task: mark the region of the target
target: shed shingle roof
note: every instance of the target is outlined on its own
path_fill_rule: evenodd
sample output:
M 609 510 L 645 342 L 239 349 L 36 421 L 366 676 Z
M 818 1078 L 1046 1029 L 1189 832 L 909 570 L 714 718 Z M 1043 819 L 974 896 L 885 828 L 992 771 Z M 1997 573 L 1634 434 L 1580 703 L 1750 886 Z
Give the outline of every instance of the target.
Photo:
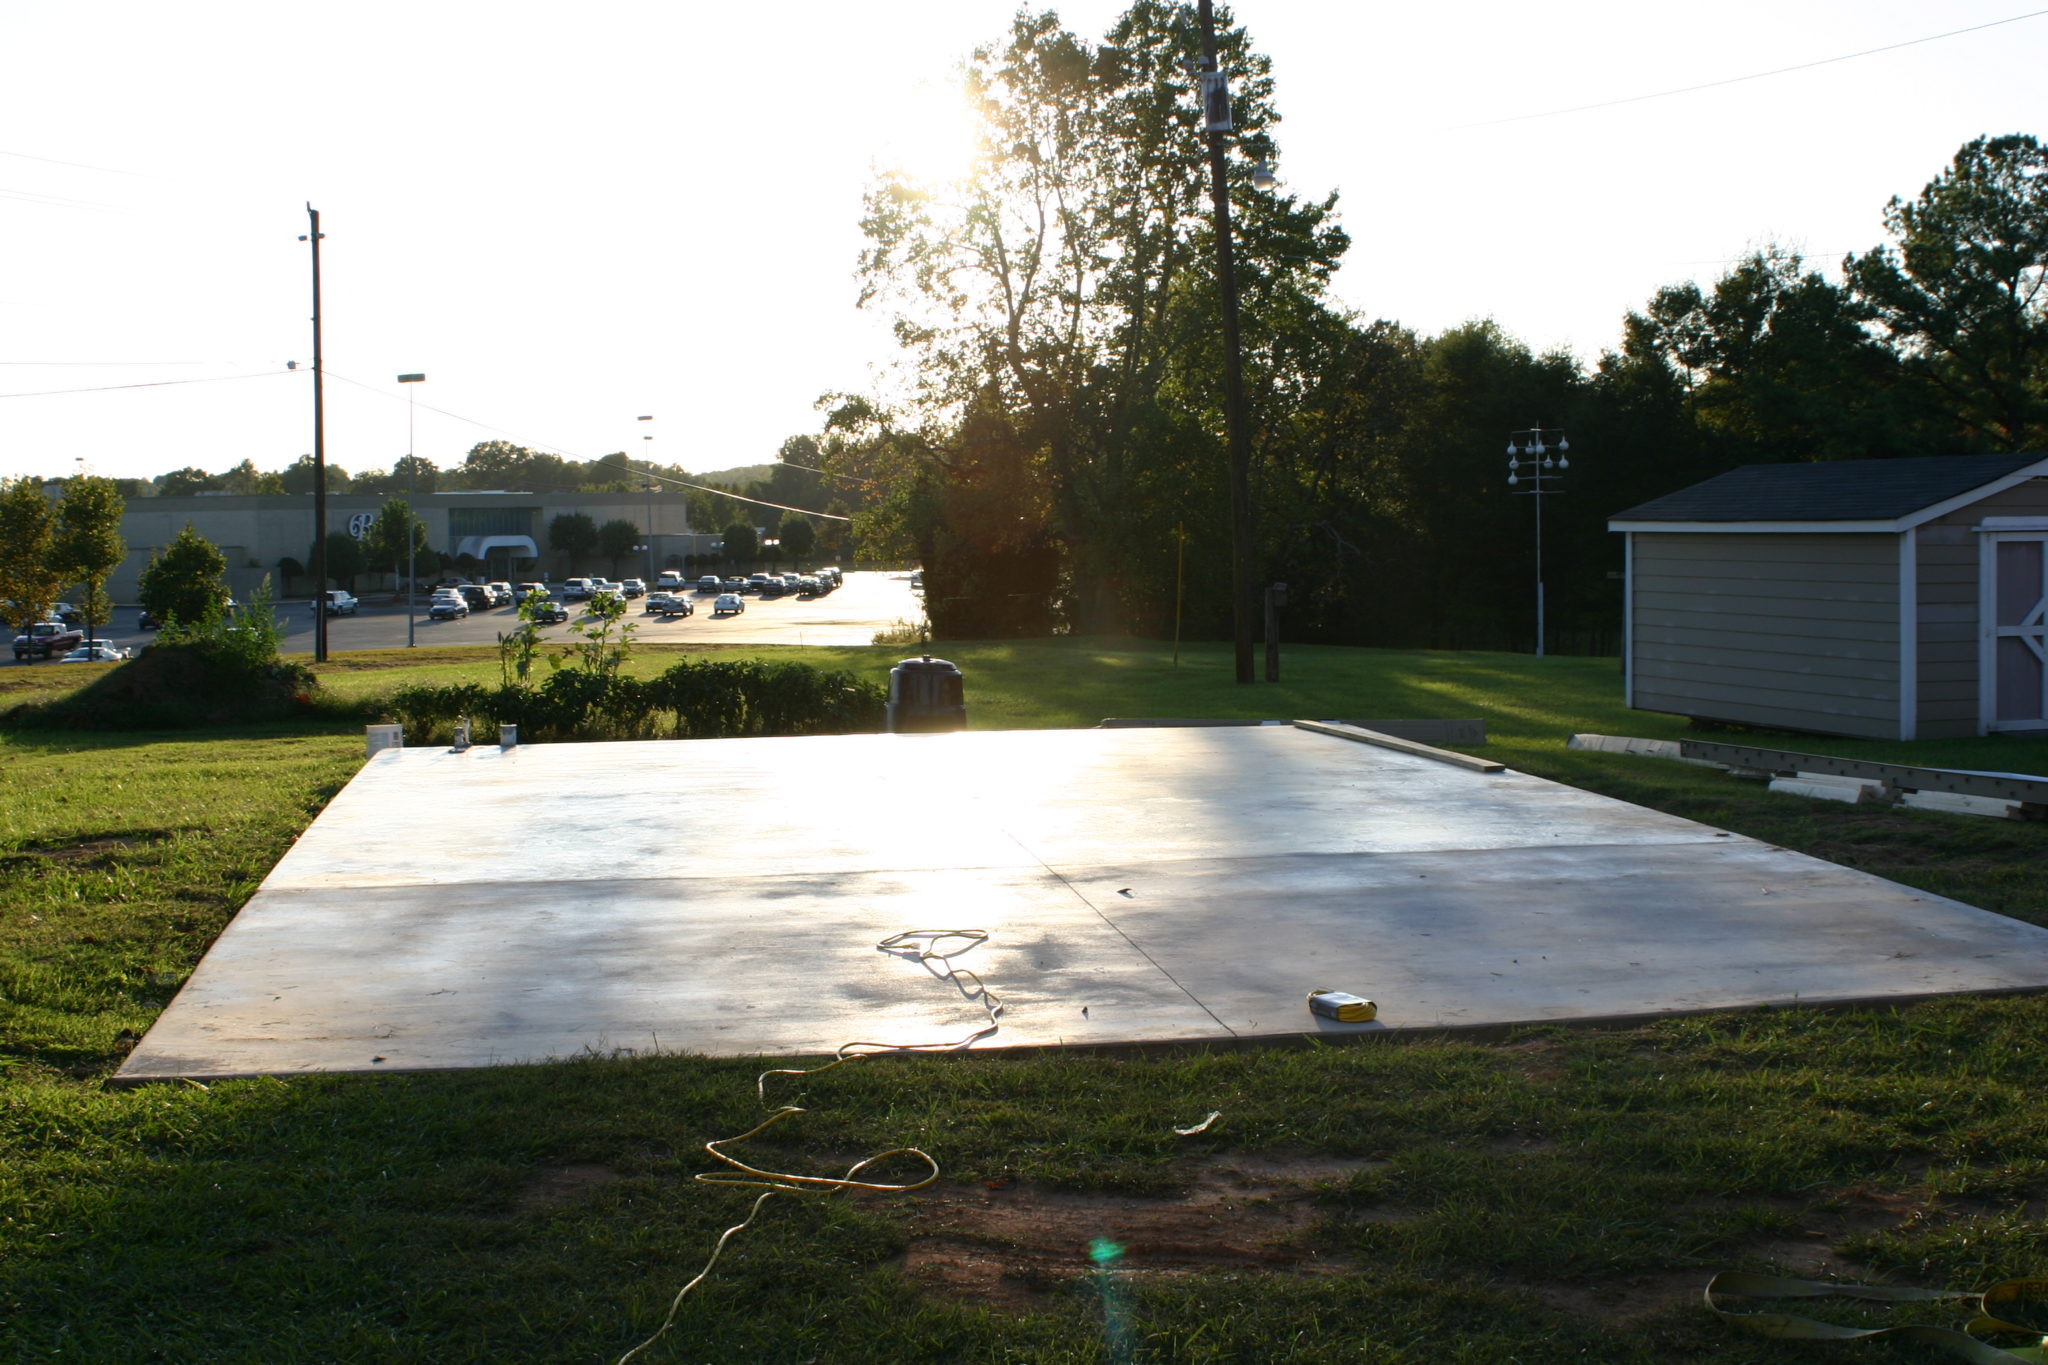
M 2048 453 L 2036 453 L 1794 463 L 1745 466 L 1614 515 L 1612 521 L 1707 522 L 1893 520 L 1969 492 L 2033 464 L 2048 461 Z

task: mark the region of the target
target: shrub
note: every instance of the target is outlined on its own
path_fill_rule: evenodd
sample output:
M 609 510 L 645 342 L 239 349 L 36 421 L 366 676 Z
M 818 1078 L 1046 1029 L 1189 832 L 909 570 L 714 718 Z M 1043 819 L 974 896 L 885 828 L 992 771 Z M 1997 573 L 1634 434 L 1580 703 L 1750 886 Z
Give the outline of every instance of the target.
M 518 724 L 522 739 L 634 739 L 668 735 L 691 738 L 853 733 L 879 731 L 887 705 L 883 688 L 842 672 L 823 673 L 805 664 L 738 661 L 697 662 L 685 660 L 652 681 L 575 668 L 554 672 L 537 689 L 508 685 L 493 689 L 476 684 L 404 687 L 391 694 L 383 706 L 388 716 L 403 725 L 412 743 L 428 744 L 448 741 L 461 718 L 468 717 L 479 740 L 498 724 Z

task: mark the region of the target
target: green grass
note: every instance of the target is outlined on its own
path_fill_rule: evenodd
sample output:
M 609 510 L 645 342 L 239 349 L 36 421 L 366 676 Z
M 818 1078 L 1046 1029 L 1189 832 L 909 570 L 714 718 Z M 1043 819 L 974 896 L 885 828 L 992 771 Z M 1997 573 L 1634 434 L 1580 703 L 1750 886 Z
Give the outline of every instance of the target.
M 933 1194 L 773 1200 L 645 1361 L 1765 1361 L 1821 1352 L 1742 1337 L 1695 1307 L 1711 1270 L 1745 1266 L 1962 1286 L 2042 1270 L 2048 1143 L 2041 1106 L 2048 999 L 1940 1001 L 1896 1012 L 1771 1010 L 1604 1031 L 1531 1030 L 1509 1039 L 1142 1057 L 992 1055 L 882 1061 L 783 1086 L 811 1111 L 746 1149 L 773 1166 L 830 1174 L 875 1149 L 919 1145 L 946 1168 Z M 744 1130 L 758 1115 L 748 1063 L 622 1056 L 449 1075 L 315 1077 L 109 1091 L 101 1083 L 282 851 L 360 762 L 359 729 L 0 737 L 0 1135 L 0 1358 L 111 1361 L 610 1361 L 646 1334 L 748 1199 L 694 1182 L 703 1140 Z M 1086 641 L 943 646 L 965 672 L 976 727 L 1088 725 L 1106 716 L 1482 716 L 1507 763 L 1856 865 L 2038 922 L 2048 922 L 2048 827 L 1809 803 L 1704 769 L 1563 749 L 1574 729 L 1675 737 L 1681 722 L 1621 710 L 1613 661 L 1291 648 L 1283 685 L 1235 688 L 1223 650 Z M 497 676 L 489 651 L 341 656 L 324 671 L 329 690 L 365 700 L 402 682 Z M 2048 769 L 2038 741 L 1895 746 L 1759 735 L 1757 743 L 1978 767 Z M 903 649 L 773 651 L 881 677 Z M 1125 1239 L 1131 1253 L 1105 1276 L 1086 1269 L 1091 1236 Z M 49 696 L 63 690 L 54 668 L 0 672 Z M 1204 1135 L 1173 1134 L 1212 1109 L 1225 1116 Z M 648 649 L 633 667 L 657 672 L 670 652 Z

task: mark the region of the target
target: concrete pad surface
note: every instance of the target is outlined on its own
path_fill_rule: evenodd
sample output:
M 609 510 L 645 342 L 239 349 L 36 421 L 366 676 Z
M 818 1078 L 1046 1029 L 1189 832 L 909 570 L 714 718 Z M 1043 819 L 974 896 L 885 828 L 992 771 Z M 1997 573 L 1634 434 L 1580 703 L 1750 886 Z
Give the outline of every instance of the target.
M 908 929 L 984 928 L 992 939 L 959 959 L 1006 1001 L 1002 1032 L 977 1047 L 1170 1043 L 1605 1018 L 1782 1002 L 1902 999 L 1937 993 L 2048 987 L 2048 931 L 1698 824 L 1510 771 L 1486 774 L 1284 726 L 1031 732 L 400 750 L 377 754 L 286 854 L 122 1068 L 119 1079 L 463 1067 L 625 1050 L 735 1055 L 827 1053 L 846 1040 L 931 1043 L 965 1036 L 983 1017 L 960 991 L 877 941 Z M 1347 1026 L 1309 1014 L 1303 997 L 1313 988 L 1344 989 L 1379 1001 L 1378 1021 Z

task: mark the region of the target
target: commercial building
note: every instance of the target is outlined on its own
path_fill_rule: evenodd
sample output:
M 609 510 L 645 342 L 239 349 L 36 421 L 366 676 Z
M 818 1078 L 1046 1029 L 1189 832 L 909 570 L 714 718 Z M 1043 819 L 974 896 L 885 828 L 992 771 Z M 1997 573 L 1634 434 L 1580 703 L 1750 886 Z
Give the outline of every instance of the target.
M 692 531 L 681 493 L 549 493 L 461 491 L 418 494 L 412 501 L 431 549 L 446 556 L 447 572 L 458 577 L 512 581 L 596 572 L 649 577 L 663 568 L 684 567 L 684 557 L 711 553 L 718 537 Z M 313 496 L 304 495 L 203 495 L 129 500 L 121 528 L 129 554 L 110 579 L 109 591 L 117 602 L 135 601 L 139 572 L 188 525 L 227 555 L 229 590 L 243 599 L 269 574 L 276 592 L 286 591 L 278 569 L 286 559 L 310 569 L 314 537 Z M 594 553 L 573 564 L 549 548 L 549 528 L 558 516 L 582 514 L 599 526 L 614 520 L 628 521 L 641 533 L 635 544 L 647 547 L 613 562 Z M 385 495 L 341 493 L 327 496 L 327 528 L 363 538 L 390 497 Z M 393 582 L 390 565 L 358 576 L 359 591 Z M 291 591 L 310 591 L 310 582 L 296 580 Z

